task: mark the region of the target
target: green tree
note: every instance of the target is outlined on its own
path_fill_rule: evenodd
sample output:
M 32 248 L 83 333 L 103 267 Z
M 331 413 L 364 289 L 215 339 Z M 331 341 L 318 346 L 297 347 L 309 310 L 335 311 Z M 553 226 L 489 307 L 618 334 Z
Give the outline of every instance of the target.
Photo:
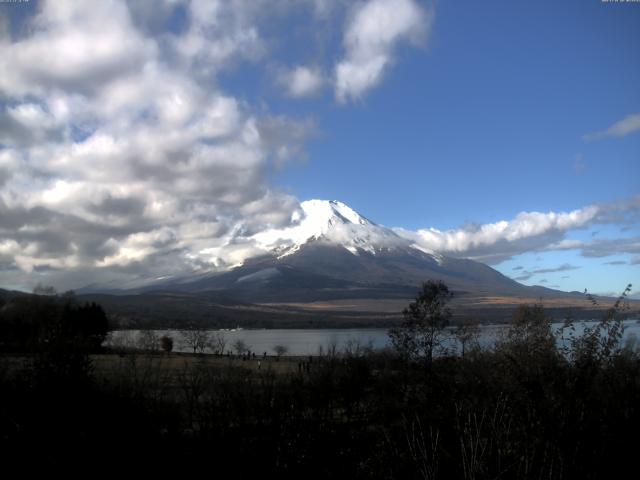
M 451 312 L 446 306 L 453 294 L 444 282 L 429 280 L 423 284 L 420 292 L 415 301 L 402 311 L 404 318 L 400 326 L 393 328 L 388 332 L 393 346 L 403 357 L 410 359 L 423 358 L 428 364 L 432 362 L 434 352 L 441 348 L 445 337 L 445 329 L 449 323 L 451 316 Z
M 100 351 L 109 329 L 108 320 L 106 314 L 101 306 L 93 302 L 82 305 L 77 305 L 72 297 L 63 300 L 65 303 L 63 308 L 60 328 L 63 341 L 90 352 L 96 352 Z

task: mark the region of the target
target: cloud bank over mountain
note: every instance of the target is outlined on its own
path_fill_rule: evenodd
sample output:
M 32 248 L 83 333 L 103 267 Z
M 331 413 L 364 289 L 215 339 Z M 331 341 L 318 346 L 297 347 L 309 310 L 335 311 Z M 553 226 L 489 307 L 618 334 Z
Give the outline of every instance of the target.
M 275 123 L 268 115 L 257 116 L 251 108 L 216 85 L 216 74 L 239 56 L 254 57 L 260 49 L 255 29 L 243 23 L 242 12 L 210 2 L 193 2 L 188 5 L 189 25 L 181 35 L 168 32 L 154 36 L 144 30 L 145 17 L 137 17 L 124 2 L 107 2 L 91 5 L 80 2 L 48 2 L 29 21 L 28 35 L 14 39 L 5 37 L 0 44 L 0 86 L 4 102 L 1 122 L 5 125 L 0 164 L 4 184 L 0 198 L 2 241 L 0 245 L 3 267 L 23 270 L 122 267 L 146 262 L 168 272 L 187 267 L 190 255 L 221 238 L 241 219 L 245 225 L 276 225 L 287 222 L 298 203 L 290 196 L 270 189 L 263 179 L 272 155 L 285 145 L 291 151 L 303 136 L 290 135 L 289 118 Z
M 92 3 L 61 0 L 23 6 L 24 15 L 11 18 L 12 28 L 2 28 L 0 39 L 0 279 L 4 285 L 24 285 L 44 276 L 88 277 L 105 274 L 113 276 L 162 275 L 234 264 L 256 251 L 244 236 L 269 228 L 286 227 L 300 207 L 296 198 L 269 185 L 267 175 L 301 153 L 315 127 L 311 118 L 277 115 L 225 89 L 220 77 L 245 64 L 262 68 L 268 77 L 274 53 L 271 25 L 293 15 L 305 15 L 312 24 L 325 21 L 327 14 L 344 16 L 347 56 L 352 59 L 355 49 L 389 57 L 394 44 L 407 28 L 416 30 L 420 18 L 406 19 L 406 14 L 422 12 L 416 1 L 402 0 L 403 25 L 367 21 L 371 10 L 388 9 L 388 2 L 372 1 L 349 6 L 341 2 L 318 1 L 300 2 L 169 0 L 150 3 L 117 1 Z M 324 83 L 320 67 L 291 67 L 284 86 L 289 94 L 298 98 L 317 93 Z M 221 255 L 212 258 L 209 252 L 222 248 Z

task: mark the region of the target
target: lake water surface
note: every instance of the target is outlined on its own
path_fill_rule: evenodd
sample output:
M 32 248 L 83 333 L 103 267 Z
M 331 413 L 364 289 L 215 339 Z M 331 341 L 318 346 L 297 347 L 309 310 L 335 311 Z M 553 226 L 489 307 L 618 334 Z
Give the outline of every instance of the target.
M 234 342 L 241 340 L 245 342 L 249 349 L 257 355 L 262 355 L 264 351 L 269 355 L 273 354 L 273 346 L 282 345 L 288 348 L 288 355 L 317 355 L 321 349 L 326 352 L 329 348 L 335 348 L 339 351 L 343 351 L 347 348 L 353 348 L 357 345 L 364 346 L 370 346 L 376 349 L 384 348 L 390 344 L 387 329 L 375 328 L 361 328 L 359 329 L 255 329 L 213 330 L 209 332 L 223 334 L 227 343 L 227 350 L 232 351 Z M 505 329 L 505 325 L 487 325 L 480 328 L 479 342 L 482 347 L 488 347 L 494 344 Z M 134 345 L 141 334 L 141 330 L 119 330 L 112 333 L 111 338 L 105 343 L 110 344 Z M 189 352 L 190 348 L 185 343 L 180 330 L 154 330 L 157 336 L 168 335 L 174 339 L 174 352 Z M 623 321 L 625 328 L 623 342 L 640 340 L 640 322 L 636 320 Z M 586 325 L 591 326 L 598 322 L 576 322 L 576 334 Z M 455 351 L 457 347 L 456 341 L 451 338 L 446 343 L 447 347 Z M 553 323 L 553 329 L 558 332 L 563 323 Z M 562 337 L 558 333 L 558 343 L 563 343 Z

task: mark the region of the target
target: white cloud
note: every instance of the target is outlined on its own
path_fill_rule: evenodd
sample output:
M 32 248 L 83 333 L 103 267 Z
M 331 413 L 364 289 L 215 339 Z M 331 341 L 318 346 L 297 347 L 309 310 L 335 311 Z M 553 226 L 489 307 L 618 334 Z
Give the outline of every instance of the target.
M 636 113 L 627 116 L 604 130 L 587 134 L 582 137 L 586 141 L 593 141 L 613 137 L 622 137 L 640 131 L 640 113 Z
M 632 252 L 630 245 L 637 245 L 629 242 L 625 245 L 626 250 L 620 250 L 621 246 L 600 242 L 589 243 L 565 238 L 567 232 L 597 224 L 630 222 L 637 223 L 640 212 L 640 196 L 630 200 L 608 204 L 592 205 L 569 212 L 521 212 L 513 219 L 443 231 L 433 228 L 410 231 L 399 228 L 393 229 L 400 235 L 413 241 L 419 247 L 448 255 L 471 258 L 489 263 L 498 263 L 517 254 L 529 251 L 542 251 L 576 249 L 582 250 L 584 256 L 608 255 L 615 250 Z
M 147 4 L 117 0 L 95 3 L 66 0 L 39 1 L 30 17 L 17 19 L 17 28 L 0 28 L 0 284 L 27 287 L 38 282 L 59 281 L 58 288 L 75 287 L 107 278 L 116 281 L 223 267 L 258 252 L 249 237 L 268 228 L 286 228 L 300 203 L 292 196 L 269 187 L 269 172 L 294 158 L 304 158 L 303 144 L 317 131 L 313 120 L 271 114 L 265 105 L 255 105 L 223 86 L 221 73 L 230 74 L 243 61 L 269 71 L 284 60 L 272 57 L 282 39 L 269 37 L 274 25 L 287 22 L 292 14 L 310 16 L 311 26 L 326 25 L 350 12 L 344 34 L 345 57 L 339 62 L 335 79 L 324 78 L 334 55 L 321 41 L 331 45 L 331 33 L 310 36 L 319 46 L 306 58 L 295 59 L 292 70 L 283 75 L 288 93 L 295 97 L 315 94 L 334 79 L 338 99 L 353 99 L 379 84 L 401 42 L 417 42 L 427 34 L 432 14 L 413 0 L 374 0 L 356 3 L 333 0 L 294 2 L 203 0 L 166 0 Z
M 322 73 L 318 67 L 298 66 L 290 70 L 281 73 L 279 80 L 280 84 L 284 86 L 289 96 L 297 98 L 308 97 L 317 94 L 325 84 L 325 80 Z
M 42 93 L 55 88 L 69 88 L 83 92 L 91 91 L 125 73 L 137 70 L 156 54 L 156 44 L 141 35 L 132 25 L 125 4 L 121 2 L 101 2 L 94 4 L 62 0 L 54 2 L 44 2 L 32 23 L 33 34 L 14 43 L 5 38 L 0 45 L 0 90 L 5 94 L 20 96 Z
M 220 0 L 192 0 L 188 5 L 189 27 L 185 33 L 172 36 L 170 44 L 183 62 L 191 67 L 193 72 L 202 75 L 211 75 L 227 67 L 230 62 L 234 62 L 240 59 L 256 59 L 264 54 L 264 47 L 257 28 L 253 21 L 254 10 L 262 7 L 261 2 L 240 2 Z
M 43 3 L 19 39 L 0 38 L 0 93 L 5 101 L 0 107 L 0 267 L 2 280 L 13 279 L 8 284 L 35 285 L 42 274 L 60 281 L 61 289 L 101 279 L 164 275 L 211 268 L 241 256 L 236 247 L 228 249 L 231 259 L 213 259 L 207 249 L 224 246 L 234 228 L 257 230 L 287 223 L 298 204 L 293 197 L 270 188 L 265 175 L 274 165 L 299 154 L 312 123 L 257 112 L 247 103 L 223 91 L 216 83 L 217 72 L 242 59 L 256 59 L 262 50 L 257 29 L 244 5 L 227 2 L 190 2 L 186 29 L 178 33 L 144 27 L 144 11 L 136 10 L 134 19 L 126 1 L 101 2 L 97 5 L 63 0 Z M 162 7 L 165 17 L 179 2 L 164 2 Z
M 433 13 L 420 7 L 414 0 L 369 0 L 368 2 L 358 4 L 346 28 L 343 40 L 345 51 L 345 58 L 338 63 L 335 69 L 335 94 L 338 101 L 344 102 L 350 99 L 358 99 L 367 91 L 379 84 L 385 71 L 394 60 L 394 52 L 398 44 L 402 42 L 418 43 L 428 35 Z
M 556 231 L 561 232 L 585 226 L 594 219 L 598 212 L 598 207 L 590 206 L 585 208 L 566 213 L 557 213 L 523 212 L 517 215 L 514 220 L 472 226 L 465 229 L 442 231 L 432 228 L 419 230 L 412 234 L 399 230 L 400 234 L 412 237 L 419 245 L 439 252 L 460 253 L 484 247 L 491 246 L 501 241 L 510 242 L 510 243 Z

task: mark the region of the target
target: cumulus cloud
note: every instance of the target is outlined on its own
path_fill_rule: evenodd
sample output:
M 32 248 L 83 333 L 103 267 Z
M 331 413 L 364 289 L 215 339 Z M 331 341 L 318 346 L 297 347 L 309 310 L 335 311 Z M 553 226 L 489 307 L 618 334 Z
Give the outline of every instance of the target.
M 267 36 L 295 15 L 315 26 L 349 16 L 344 34 L 345 56 L 337 70 L 370 70 L 364 82 L 340 73 L 340 96 L 354 98 L 379 83 L 400 42 L 415 42 L 427 31 L 431 14 L 411 0 L 373 0 L 356 4 L 332 0 L 310 0 L 303 2 L 184 0 L 85 2 L 60 0 L 38 2 L 26 16 L 17 15 L 15 29 L 0 25 L 0 284 L 26 287 L 51 278 L 62 289 L 97 280 L 126 284 L 140 279 L 228 267 L 262 251 L 250 238 L 265 228 L 286 228 L 300 205 L 295 197 L 269 187 L 269 173 L 293 159 L 304 159 L 304 145 L 317 129 L 312 119 L 272 114 L 264 104 L 254 105 L 222 85 L 243 61 L 273 72 L 272 66 L 285 63 L 273 54 L 282 39 Z M 306 97 L 317 93 L 332 80 L 325 77 L 336 55 L 331 52 L 294 60 L 292 69 L 282 73 L 281 82 L 291 97 Z M 309 41 L 333 44 L 329 36 L 315 36 Z M 325 52 L 325 44 L 315 50 Z
M 493 223 L 468 225 L 462 228 L 443 231 L 433 228 L 410 231 L 399 228 L 395 229 L 396 233 L 412 241 L 417 245 L 423 248 L 454 256 L 467 257 L 492 264 L 496 264 L 521 253 L 529 251 L 539 251 L 581 249 L 583 255 L 589 257 L 611 255 L 615 253 L 633 253 L 638 251 L 637 239 L 605 240 L 586 242 L 564 238 L 568 232 L 577 229 L 583 229 L 592 225 L 614 223 L 621 225 L 628 224 L 637 224 L 640 213 L 640 196 L 628 200 L 606 204 L 597 204 L 567 212 L 522 212 L 513 219 Z
M 31 21 L 32 34 L 15 42 L 5 41 L 0 46 L 0 90 L 13 96 L 24 96 L 47 93 L 53 87 L 84 93 L 94 91 L 115 78 L 137 70 L 155 54 L 156 44 L 145 38 L 133 27 L 126 6 L 123 2 L 102 2 L 89 8 L 75 5 L 72 1 L 43 2 L 38 15 Z
M 298 66 L 292 69 L 282 72 L 279 78 L 279 82 L 285 89 L 287 94 L 292 97 L 299 98 L 312 96 L 320 92 L 325 83 L 324 76 L 318 67 Z
M 241 228 L 252 231 L 287 224 L 299 204 L 292 196 L 270 189 L 265 175 L 277 163 L 301 154 L 304 142 L 314 126 L 308 121 L 260 113 L 217 86 L 217 73 L 243 58 L 251 62 L 262 53 L 258 29 L 251 23 L 248 8 L 235 7 L 229 2 L 160 2 L 157 10 L 131 9 L 125 1 L 101 2 L 96 5 L 70 1 L 42 2 L 20 37 L 0 39 L 0 229 L 0 279 L 5 283 L 34 283 L 45 271 L 52 278 L 66 276 L 78 282 L 92 278 L 129 278 L 215 268 L 243 257 L 237 245 L 228 246 L 229 258 L 210 258 L 209 250 L 229 243 L 230 233 Z M 184 26 L 176 31 L 160 27 L 178 8 L 184 10 Z
M 589 133 L 583 136 L 584 141 L 592 141 L 614 137 L 623 137 L 636 132 L 640 131 L 640 113 L 634 113 L 636 114 L 631 114 L 607 128 L 601 131 Z
M 260 25 L 271 14 L 285 17 L 289 9 L 305 8 L 319 19 L 350 8 L 343 37 L 344 56 L 336 64 L 333 79 L 324 78 L 328 62 L 305 59 L 281 76 L 286 90 L 294 97 L 313 95 L 333 80 L 336 98 L 342 102 L 357 99 L 379 84 L 395 59 L 399 45 L 424 41 L 428 34 L 434 13 L 414 0 L 370 0 L 356 3 L 313 0 L 300 4 L 259 0 L 254 2 L 165 0 L 149 4 L 120 1 L 94 3 L 60 0 L 38 3 L 35 13 L 12 35 L 0 33 L 0 284 L 26 287 L 48 279 L 61 288 L 78 286 L 98 280 L 130 285 L 148 278 L 227 268 L 264 251 L 254 239 L 262 230 L 287 228 L 300 206 L 294 197 L 269 187 L 269 172 L 294 158 L 304 158 L 304 143 L 317 131 L 313 120 L 271 114 L 264 105 L 256 106 L 221 86 L 221 72 L 230 73 L 241 62 L 264 62 L 272 45 Z M 585 256 L 599 257 L 617 253 L 640 254 L 637 238 L 583 242 L 565 238 L 568 231 L 600 223 L 637 223 L 640 218 L 640 197 L 623 202 L 590 206 L 570 212 L 524 212 L 511 220 L 445 231 L 429 228 L 414 232 L 395 230 L 421 248 L 495 263 L 527 250 L 580 249 Z M 637 130 L 634 114 L 597 135 L 620 136 Z
M 250 2 L 234 2 L 203 0 L 192 0 L 189 4 L 189 26 L 182 35 L 175 35 L 170 38 L 170 46 L 174 48 L 181 61 L 190 66 L 194 73 L 205 75 L 215 73 L 242 59 L 257 59 L 265 53 L 264 42 L 259 33 L 255 18 L 260 8 L 264 6 L 262 1 Z
M 380 83 L 385 72 L 394 61 L 395 51 L 398 45 L 404 42 L 417 44 L 424 40 L 429 32 L 433 13 L 420 6 L 413 0 L 370 0 L 356 5 L 345 30 L 343 41 L 346 56 L 335 66 L 335 95 L 339 102 L 344 102 L 350 99 L 358 99 L 366 92 Z
M 600 211 L 595 205 L 568 212 L 546 212 L 521 212 L 513 220 L 479 225 L 471 225 L 457 230 L 441 231 L 434 228 L 423 229 L 413 232 L 397 229 L 397 233 L 410 239 L 420 246 L 439 252 L 498 262 L 523 251 L 528 251 L 548 245 L 555 240 L 559 240 L 569 230 L 585 227 L 593 222 Z

